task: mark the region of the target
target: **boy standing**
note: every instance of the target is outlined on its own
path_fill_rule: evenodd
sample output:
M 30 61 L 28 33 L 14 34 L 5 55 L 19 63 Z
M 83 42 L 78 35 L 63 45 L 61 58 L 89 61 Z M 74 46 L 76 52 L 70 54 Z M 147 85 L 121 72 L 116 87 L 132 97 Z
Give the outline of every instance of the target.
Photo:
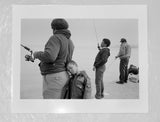
M 107 61 L 109 56 L 110 56 L 110 49 L 108 48 L 110 45 L 110 41 L 111 40 L 104 38 L 101 43 L 101 47 L 97 47 L 99 48 L 99 51 L 95 59 L 94 65 L 93 67 L 93 71 L 97 71 L 95 72 L 95 76 L 96 92 L 95 97 L 96 99 L 100 99 L 104 97 L 104 93 L 103 95 L 104 90 L 103 79 L 103 75 L 105 71 L 106 68 L 105 65 Z
M 67 85 L 67 89 L 63 92 L 67 92 L 65 91 L 69 92 L 67 93 L 63 93 L 63 99 L 64 98 L 66 98 L 66 96 L 64 96 L 64 94 L 66 95 L 67 94 L 67 98 L 70 99 L 90 99 L 91 97 L 91 84 L 90 79 L 86 73 L 85 71 L 80 71 L 78 70 L 78 66 L 76 62 L 72 60 L 73 61 L 70 61 L 67 65 L 67 69 L 71 75 L 69 76 L 71 76 L 69 81 Z

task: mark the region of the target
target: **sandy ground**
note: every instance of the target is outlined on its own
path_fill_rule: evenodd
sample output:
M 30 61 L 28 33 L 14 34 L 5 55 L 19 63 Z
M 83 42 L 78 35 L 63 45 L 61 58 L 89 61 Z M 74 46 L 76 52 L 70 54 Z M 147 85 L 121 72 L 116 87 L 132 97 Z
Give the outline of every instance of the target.
M 129 83 L 121 84 L 117 84 L 116 81 L 111 82 L 105 83 L 104 84 L 104 89 L 105 87 L 104 94 L 104 99 L 138 99 L 139 97 L 139 83 L 135 83 L 130 81 L 127 82 Z M 94 97 L 95 89 L 93 89 L 92 96 L 93 99 Z

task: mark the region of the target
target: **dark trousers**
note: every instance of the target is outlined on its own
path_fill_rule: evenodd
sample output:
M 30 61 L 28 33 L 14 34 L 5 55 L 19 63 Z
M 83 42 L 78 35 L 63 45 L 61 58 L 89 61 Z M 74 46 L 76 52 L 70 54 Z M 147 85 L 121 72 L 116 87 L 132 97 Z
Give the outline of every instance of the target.
M 95 97 L 98 98 L 102 98 L 104 90 L 103 77 L 103 76 L 105 69 L 105 65 L 102 66 L 96 69 L 95 76 L 96 76 L 95 80 L 96 88 L 96 93 Z
M 127 82 L 128 76 L 128 67 L 129 59 L 127 58 L 123 58 L 125 59 L 120 59 L 120 63 L 119 68 L 120 73 L 119 80 L 122 82 Z

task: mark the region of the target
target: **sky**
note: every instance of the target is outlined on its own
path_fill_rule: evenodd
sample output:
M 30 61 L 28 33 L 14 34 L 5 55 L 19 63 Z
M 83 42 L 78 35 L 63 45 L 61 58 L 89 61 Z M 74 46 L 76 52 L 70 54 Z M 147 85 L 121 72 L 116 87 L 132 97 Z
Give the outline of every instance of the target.
M 119 42 L 122 37 L 127 39 L 128 43 L 135 46 L 138 46 L 138 20 L 134 19 L 65 19 L 68 21 L 69 25 L 69 30 L 70 30 L 72 34 L 71 38 L 75 45 L 84 47 L 85 46 L 96 46 L 97 42 L 101 43 L 102 38 L 107 38 L 111 40 L 111 45 L 112 47 L 117 46 L 119 46 Z M 21 42 L 25 44 L 35 48 L 36 49 L 43 49 L 44 45 L 52 34 L 52 32 L 50 24 L 52 20 L 53 19 L 22 19 L 21 24 Z

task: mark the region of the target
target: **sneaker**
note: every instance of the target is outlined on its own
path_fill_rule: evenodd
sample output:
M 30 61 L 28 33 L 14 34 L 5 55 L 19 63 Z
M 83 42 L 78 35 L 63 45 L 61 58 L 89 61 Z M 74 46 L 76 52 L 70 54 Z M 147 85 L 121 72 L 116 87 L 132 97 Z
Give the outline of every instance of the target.
M 104 98 L 104 94 L 101 94 L 101 98 Z
M 95 95 L 96 100 L 97 99 L 101 99 L 102 97 L 103 96 L 99 96 Z
M 127 79 L 126 80 L 125 78 L 124 83 L 127 83 Z
M 125 82 L 121 81 L 118 81 L 115 83 L 119 84 L 123 84 Z

